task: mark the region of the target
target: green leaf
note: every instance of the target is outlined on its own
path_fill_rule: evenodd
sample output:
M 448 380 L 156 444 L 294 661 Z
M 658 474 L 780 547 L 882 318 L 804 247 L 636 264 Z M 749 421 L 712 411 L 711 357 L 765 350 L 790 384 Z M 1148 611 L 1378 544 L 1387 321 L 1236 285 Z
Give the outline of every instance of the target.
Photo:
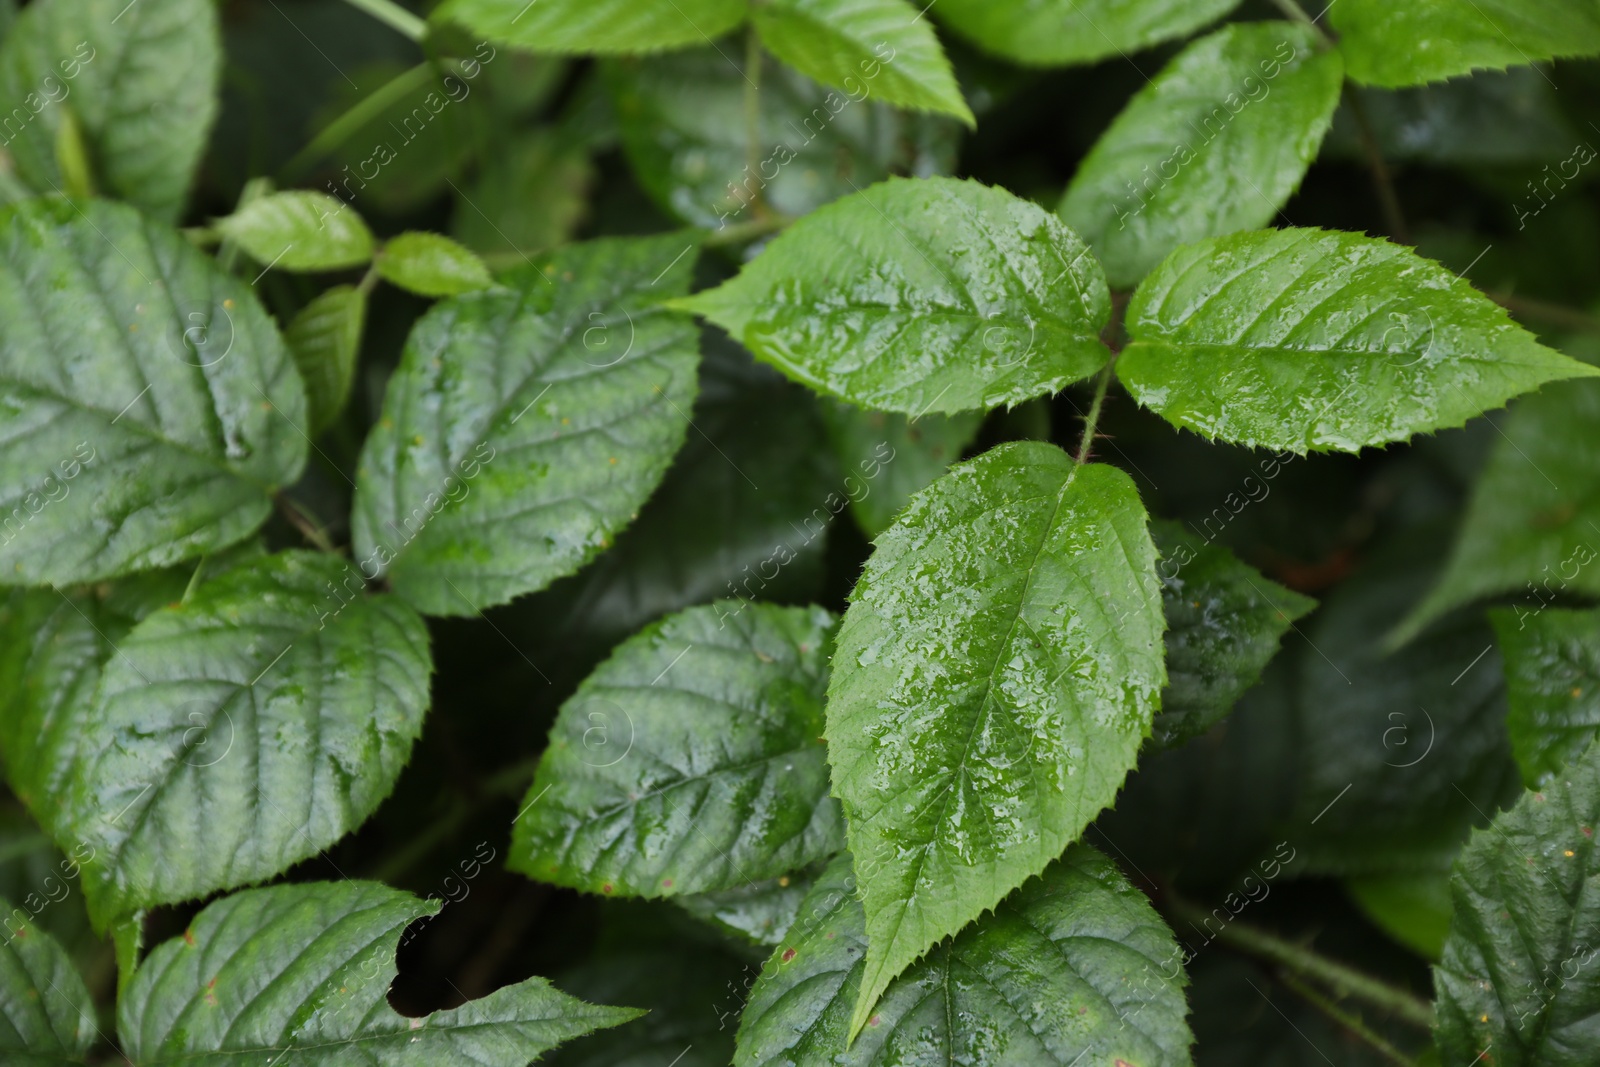
M 869 91 L 885 102 L 907 108 L 949 114 L 974 127 L 976 122 L 958 86 L 950 64 L 930 24 L 909 0 L 767 0 L 752 7 L 752 20 L 764 46 L 779 59 L 821 83 L 850 92 Z
M 1343 70 L 1337 53 L 1319 49 L 1319 36 L 1312 27 L 1283 22 L 1234 24 L 1188 46 L 1131 100 L 1082 162 L 1060 205 L 1061 217 L 1084 237 L 1102 261 L 1112 287 L 1131 288 L 1180 245 L 1270 224 L 1301 182 L 1330 125 L 1340 97 Z
M 1443 575 L 1424 600 L 1400 623 L 1391 640 L 1402 643 L 1443 612 L 1486 596 L 1517 593 L 1514 611 L 1519 617 L 1537 612 L 1560 594 L 1600 597 L 1600 450 L 1592 431 L 1600 417 L 1600 383 L 1574 382 L 1547 389 L 1521 402 L 1506 420 L 1473 493 Z
M 323 849 L 359 825 L 389 793 L 420 732 L 432 666 L 422 619 L 394 597 L 364 595 L 361 577 L 350 564 L 329 555 L 297 552 L 261 558 L 201 584 L 185 601 L 148 615 L 117 642 L 63 777 L 55 835 L 65 845 L 85 841 L 96 853 L 84 863 L 84 887 L 98 925 L 145 907 L 183 901 L 268 878 Z
M 1174 424 L 1213 439 L 1279 451 L 1337 450 L 1352 452 L 1456 425 L 1552 380 L 1600 375 L 1598 370 L 1542 346 L 1496 305 L 1449 271 L 1405 248 L 1358 234 L 1310 229 L 1289 229 L 1231 235 L 1180 248 L 1140 285 L 1127 310 L 1130 342 L 1118 362 L 1118 376 L 1137 400 Z
M 1168 683 L 1152 728 L 1155 741 L 1169 747 L 1205 732 L 1231 710 L 1240 697 L 1260 679 L 1262 670 L 1278 651 L 1279 641 L 1295 621 L 1313 609 L 1317 602 L 1271 581 L 1215 543 L 1192 535 L 1175 522 L 1153 522 L 1151 532 L 1162 559 L 1159 568 L 1166 625 L 1165 643 Z M 1246 499 L 1233 493 L 1223 506 L 1243 506 Z
M 694 394 L 698 344 L 694 324 L 657 306 L 662 299 L 686 291 L 695 259 L 695 240 L 680 233 L 647 238 L 604 239 L 573 246 L 506 279 L 511 288 L 468 294 L 441 302 L 415 325 L 387 391 L 382 418 L 364 445 L 358 470 L 353 522 L 354 551 L 366 574 L 386 577 L 394 591 L 430 615 L 466 615 L 543 587 L 590 561 L 631 519 L 657 485 L 684 439 Z
M 960 455 L 977 434 L 983 416 L 975 411 L 951 416 L 933 415 L 915 420 L 896 414 L 861 410 L 836 400 L 821 405 L 830 443 L 845 473 L 843 484 L 856 520 L 869 538 L 875 538 L 889 527 L 914 494 L 938 478 Z
M 838 803 L 829 797 L 823 712 L 828 646 L 835 620 L 826 611 L 722 601 L 673 615 L 629 639 L 564 703 L 522 812 L 515 822 L 508 866 L 543 881 L 607 895 L 656 897 L 728 889 L 777 876 L 832 854 L 844 844 Z
M 5 939 L 0 945 L 0 1055 L 9 1067 L 62 1067 L 83 1062 L 97 1035 L 95 1008 L 84 982 L 60 944 L 31 922 L 17 924 L 8 919 L 15 911 L 8 901 L 0 900 L 0 911 L 8 916 Z
M 1076 465 L 1058 447 L 1014 442 L 958 466 L 919 494 L 876 544 L 841 627 L 827 701 L 827 733 L 835 794 L 843 804 L 859 872 L 869 941 L 865 975 L 850 1030 L 858 1031 L 888 982 L 936 943 L 962 928 L 1055 858 L 1114 797 L 1150 728 L 1165 676 L 1161 640 L 1163 623 L 1155 554 L 1137 492 L 1127 474 L 1106 465 Z
M 1397 941 L 1431 960 L 1438 961 L 1449 931 L 1452 916 L 1448 870 L 1369 875 L 1346 880 L 1346 889 L 1367 917 Z
M 535 256 L 567 242 L 586 216 L 590 186 L 595 182 L 595 170 L 583 145 L 570 143 L 557 133 L 536 130 L 519 133 L 514 140 L 482 162 L 476 181 L 460 193 L 455 207 L 451 230 L 457 239 L 482 255 Z
M 1170 931 L 1147 901 L 1102 854 L 1080 843 L 950 941 L 943 943 L 890 984 L 865 1030 L 846 1053 L 847 1026 L 871 951 L 848 853 L 833 861 L 801 908 L 801 917 L 763 968 L 741 1021 L 734 1067 L 895 1064 L 916 1067 L 972 1062 L 997 1067 L 1124 1063 L 1150 1067 L 1186 1067 L 1191 1063 L 1180 951 Z
M 434 10 L 434 20 L 451 20 L 490 40 L 536 52 L 625 54 L 644 53 L 709 43 L 739 25 L 746 16 L 746 0 L 542 0 L 534 5 L 522 0 L 447 0 Z
M 692 225 L 713 229 L 753 220 L 752 204 L 756 192 L 772 210 L 797 217 L 895 173 L 942 174 L 953 169 L 957 125 L 953 120 L 903 113 L 871 98 L 872 81 L 859 78 L 853 92 L 826 89 L 788 67 L 767 61 L 760 78 L 759 125 L 761 156 L 751 171 L 744 121 L 745 72 L 735 58 L 708 47 L 648 58 L 611 61 L 603 67 L 634 176 L 662 208 Z
M 299 190 L 272 193 L 255 198 L 231 215 L 216 221 L 215 228 L 262 265 L 293 271 L 323 271 L 363 265 L 373 257 L 374 239 L 364 220 L 344 200 L 322 193 Z
M 810 892 L 819 871 L 814 869 L 735 887 L 730 889 L 675 897 L 674 903 L 716 928 L 758 945 L 770 948 L 780 943 L 796 919 L 803 901 Z
M 1029 66 L 1055 66 L 1086 63 L 1134 52 L 1168 40 L 1183 37 L 1230 12 L 1241 0 L 1034 0 L 1004 4 L 990 0 L 942 0 L 931 12 L 944 24 L 996 56 Z
M 407 231 L 386 242 L 377 264 L 379 275 L 393 284 L 427 297 L 446 297 L 488 288 L 494 284 L 488 268 L 473 252 L 447 237 L 429 232 Z
M 1592 747 L 1544 790 L 1525 794 L 1513 809 L 1498 816 L 1489 828 L 1476 831 L 1457 864 L 1451 882 L 1454 917 L 1441 962 L 1434 972 L 1438 1018 L 1435 1036 L 1445 1063 L 1468 1063 L 1490 1047 L 1496 1067 L 1576 1067 L 1593 1062 L 1595 1020 L 1600 1014 L 1600 970 L 1592 966 L 1600 933 L 1600 905 L 1593 892 L 1600 867 L 1593 827 L 1600 825 L 1600 747 Z
M 1328 11 L 1351 77 L 1362 83 L 1390 87 L 1417 85 L 1467 74 L 1479 69 L 1500 69 L 1563 57 L 1600 53 L 1600 10 L 1586 0 L 1414 0 L 1400 5 L 1383 0 L 1341 0 Z
M 7 428 L 0 440 L 0 583 L 69 584 L 158 567 L 238 541 L 257 529 L 270 511 L 269 493 L 297 479 L 306 457 L 304 389 L 275 328 L 247 284 L 226 275 L 177 233 L 123 205 L 37 200 L 0 210 L 0 406 Z
M 181 212 L 216 115 L 222 58 L 216 5 L 210 0 L 144 0 L 129 6 L 125 0 L 40 0 L 24 9 L 0 49 L 0 97 L 8 101 L 11 121 L 26 116 L 18 126 L 8 124 L 6 148 L 21 179 L 41 193 L 65 192 L 65 180 L 57 161 L 57 140 L 64 123 L 75 121 L 96 165 L 102 192 L 130 202 L 159 219 L 174 222 Z
M 339 285 L 322 292 L 298 312 L 288 325 L 284 338 L 305 383 L 310 412 L 310 432 L 314 436 L 332 424 L 348 402 L 359 356 L 368 303 L 367 293 L 357 286 Z
M 798 221 L 731 281 L 673 305 L 704 315 L 789 376 L 818 391 L 861 406 L 919 416 L 1017 404 L 1093 374 L 1110 356 L 1098 337 L 1110 314 L 1109 293 L 1097 263 L 1078 237 L 1038 206 L 972 181 L 936 178 L 920 180 L 892 179 L 822 208 Z
M 399 1015 L 386 1002 L 396 972 L 394 954 L 404 931 L 417 917 L 436 914 L 440 905 L 376 883 L 350 881 L 294 884 L 238 892 L 202 909 L 183 936 L 157 946 L 135 975 L 118 1006 L 118 1031 L 128 1057 L 138 1067 L 219 1067 L 271 1063 L 273 1067 L 322 1067 L 329 1064 L 359 1063 L 382 1067 L 469 1062 L 487 1067 L 520 1067 L 563 1041 L 640 1016 L 638 1010 L 584 1004 L 535 976 L 453 1009 L 414 1019 Z
M 1505 661 L 1510 712 L 1507 721 L 1514 755 L 1528 787 L 1547 786 L 1600 735 L 1600 610 L 1525 609 L 1495 609 L 1489 614 Z

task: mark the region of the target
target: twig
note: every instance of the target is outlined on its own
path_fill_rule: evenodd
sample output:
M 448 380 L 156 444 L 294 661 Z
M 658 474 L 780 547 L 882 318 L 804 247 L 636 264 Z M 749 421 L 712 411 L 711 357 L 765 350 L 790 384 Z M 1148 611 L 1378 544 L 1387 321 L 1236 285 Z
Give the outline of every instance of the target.
M 282 492 L 276 492 L 273 498 L 280 512 L 289 523 L 305 537 L 307 541 L 323 552 L 334 553 L 338 550 L 321 525 L 308 515 L 302 507 Z
M 1490 298 L 1519 317 L 1539 319 L 1576 331 L 1600 334 L 1600 318 L 1580 310 L 1502 292 L 1487 292 Z
M 1076 462 L 1081 465 L 1085 463 L 1089 454 L 1106 395 L 1108 390 L 1117 356 L 1114 354 L 1099 374 L 1091 407 L 1085 421 Z
M 752 191 L 750 205 L 758 217 L 764 217 L 766 210 L 763 190 L 760 184 L 761 141 L 760 126 L 760 90 L 763 62 L 762 46 L 754 22 L 747 28 L 746 45 L 744 104 L 747 179 L 743 184 L 744 189 Z
M 525 792 L 534 776 L 540 761 L 536 758 L 512 765 L 492 775 L 480 786 L 477 796 L 470 799 L 458 797 L 445 815 L 418 833 L 411 835 L 406 846 L 381 866 L 373 876 L 377 881 L 394 882 L 446 840 L 455 835 L 475 815 L 490 803 L 519 797 Z
M 1384 1038 L 1365 1025 L 1358 1016 L 1345 1011 L 1322 994 L 1291 973 L 1279 971 L 1275 976 L 1283 984 L 1305 1000 L 1332 1021 L 1366 1043 L 1397 1067 L 1415 1067 L 1415 1061 L 1403 1054 Z
M 390 0 L 346 0 L 353 6 L 389 26 L 413 41 L 420 43 L 429 35 L 429 23 Z
M 1353 85 L 1348 89 L 1347 98 L 1356 127 L 1359 141 L 1371 172 L 1389 232 L 1400 243 L 1409 245 L 1413 243 L 1388 166 L 1382 155 L 1376 136 L 1363 102 L 1360 89 Z

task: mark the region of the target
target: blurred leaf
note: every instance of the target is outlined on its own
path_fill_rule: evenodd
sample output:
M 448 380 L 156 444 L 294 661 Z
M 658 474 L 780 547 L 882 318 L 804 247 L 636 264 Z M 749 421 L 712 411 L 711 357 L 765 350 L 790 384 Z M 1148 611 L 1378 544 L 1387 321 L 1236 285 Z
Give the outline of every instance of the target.
M 1556 609 L 1519 609 L 1496 609 L 1490 615 L 1506 665 L 1510 711 L 1507 722 L 1512 748 L 1526 785 L 1533 789 L 1551 784 L 1600 734 L 1600 610 L 1576 611 Z
M 1138 51 L 1166 40 L 1185 36 L 1237 8 L 1240 0 L 1031 0 L 1019 3 L 1001 3 L 994 0 L 944 0 L 931 12 L 938 20 L 997 56 L 1027 65 L 1050 66 L 1085 63 Z
M 94 1006 L 83 980 L 60 945 L 44 931 L 30 924 L 7 923 L 5 940 L 0 941 L 0 1051 L 9 1067 L 62 1067 L 83 1062 L 97 1035 Z M 13 913 L 13 904 L 0 898 L 0 911 L 9 916 Z
M 746 0 L 544 0 L 535 4 L 520 0 L 445 0 L 433 11 L 434 20 L 452 20 L 489 40 L 537 52 L 572 53 L 643 53 L 695 45 L 713 40 L 737 26 L 746 17 Z
M 829 399 L 820 405 L 831 445 L 845 473 L 844 487 L 856 520 L 869 538 L 875 538 L 888 528 L 913 495 L 933 482 L 956 460 L 975 437 L 983 418 L 982 413 L 970 412 L 953 415 L 930 415 L 915 421 L 899 414 L 865 410 Z
M 519 135 L 488 157 L 475 181 L 457 198 L 451 230 L 457 239 L 480 255 L 498 257 L 514 264 L 567 243 L 588 211 L 589 191 L 595 176 L 586 150 L 554 133 L 538 131 Z
M 284 339 L 305 382 L 310 413 L 310 433 L 315 436 L 334 422 L 347 403 L 359 355 L 368 302 L 365 291 L 355 286 L 339 285 L 322 292 L 297 313 L 286 329 Z
M 1439 960 L 1450 927 L 1452 912 L 1449 885 L 1449 872 L 1447 868 L 1436 871 L 1369 875 L 1346 880 L 1346 888 L 1365 914 L 1390 936 L 1430 960 Z

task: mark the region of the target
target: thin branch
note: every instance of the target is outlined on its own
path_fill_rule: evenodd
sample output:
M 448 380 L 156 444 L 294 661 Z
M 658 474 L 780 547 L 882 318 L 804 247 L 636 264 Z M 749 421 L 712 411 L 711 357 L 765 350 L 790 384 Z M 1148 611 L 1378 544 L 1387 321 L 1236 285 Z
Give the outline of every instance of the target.
M 1279 981 L 1336 1024 L 1366 1043 L 1396 1067 L 1415 1067 L 1415 1061 L 1402 1053 L 1389 1042 L 1370 1028 L 1357 1016 L 1342 1009 L 1321 993 L 1291 973 L 1281 971 L 1275 975 Z
M 426 21 L 390 0 L 347 0 L 351 5 L 384 23 L 415 42 L 421 43 L 429 34 L 429 27 Z
M 1396 241 L 1408 245 L 1414 244 L 1394 185 L 1391 172 L 1383 156 L 1358 86 L 1351 85 L 1346 93 L 1351 113 L 1356 125 L 1358 138 L 1372 175 L 1387 227 Z
M 1600 318 L 1583 311 L 1547 302 L 1503 292 L 1487 292 L 1490 298 L 1520 318 L 1541 319 L 1551 324 L 1576 331 L 1600 334 Z
M 323 552 L 334 553 L 337 549 L 321 525 L 308 515 L 303 508 L 282 492 L 274 493 L 274 500 L 281 514 L 310 543 Z
M 747 28 L 745 69 L 744 112 L 747 180 L 742 184 L 745 189 L 752 190 L 750 207 L 760 216 L 766 214 L 765 201 L 760 181 L 761 145 L 760 122 L 760 90 L 763 62 L 763 50 L 754 22 Z
M 434 63 L 426 61 L 401 73 L 356 103 L 317 133 L 315 137 L 282 167 L 279 173 L 280 181 L 286 185 L 292 184 L 305 175 L 315 163 L 330 154 L 363 127 L 410 93 L 428 84 L 437 76 Z
M 1112 375 L 1117 356 L 1113 355 L 1102 370 L 1097 380 L 1096 389 L 1090 410 L 1086 418 L 1076 462 L 1081 465 L 1087 461 Z

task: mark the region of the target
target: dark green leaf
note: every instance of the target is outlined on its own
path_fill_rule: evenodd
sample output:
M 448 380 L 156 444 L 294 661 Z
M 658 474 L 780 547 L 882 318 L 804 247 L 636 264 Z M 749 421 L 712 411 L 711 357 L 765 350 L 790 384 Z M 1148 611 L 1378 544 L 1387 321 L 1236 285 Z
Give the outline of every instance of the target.
M 1505 660 L 1510 711 L 1507 723 L 1514 755 L 1528 787 L 1540 787 L 1559 777 L 1564 767 L 1585 751 L 1600 733 L 1600 611 L 1542 610 L 1538 607 L 1497 610 L 1489 613 Z
M 84 864 L 84 887 L 99 924 L 152 905 L 180 902 L 269 877 L 326 847 L 356 827 L 389 794 L 421 728 L 432 667 L 425 627 L 416 614 L 392 596 L 367 596 L 355 567 L 329 554 L 287 553 L 242 565 L 198 586 L 185 602 L 152 612 L 118 641 L 61 778 L 56 838 L 65 846 L 85 841 L 95 852 Z
M 377 265 L 380 276 L 393 284 L 427 297 L 452 296 L 490 287 L 494 282 L 488 269 L 476 255 L 451 239 L 435 233 L 408 231 L 386 242 Z
M 7 917 L 4 942 L 0 944 L 0 1053 L 8 1067 L 58 1067 L 83 1063 L 97 1033 L 95 1008 L 83 980 L 60 945 L 32 922 L 18 923 L 9 920 L 15 909 L 8 901 L 0 900 L 0 909 Z
M 1600 53 L 1600 10 L 1586 0 L 1410 0 L 1404 4 L 1385 0 L 1343 0 L 1329 7 L 1329 19 L 1341 38 L 1339 45 L 1354 81 L 1396 88 L 1466 75 L 1477 69 L 1499 69 L 1567 56 Z
M 1152 535 L 1162 558 L 1159 569 L 1167 628 L 1165 641 L 1168 682 L 1152 729 L 1155 741 L 1168 747 L 1205 732 L 1230 711 L 1241 695 L 1258 681 L 1267 662 L 1277 653 L 1280 639 L 1295 621 L 1316 607 L 1316 602 L 1269 580 L 1218 545 L 1190 534 L 1175 522 L 1152 523 Z
M 40 193 L 69 191 L 58 162 L 58 141 L 66 124 L 75 124 L 97 167 L 101 193 L 129 201 L 157 218 L 172 222 L 180 214 L 215 117 L 222 56 L 216 5 L 208 0 L 41 0 L 26 7 L 0 48 L 0 97 L 8 102 L 7 149 L 19 176 Z
M 1191 1061 L 1180 951 L 1171 933 L 1147 901 L 1103 855 L 1079 844 L 953 939 L 940 945 L 889 985 L 864 1031 L 845 1052 L 850 1014 L 865 972 L 868 936 L 848 853 L 833 861 L 802 906 L 800 918 L 764 967 L 740 1025 L 735 1067 L 894 1064 L 915 1067 L 968 1063 L 997 1067 L 1125 1063 L 1149 1067 L 1186 1067 Z
M 930 12 L 945 24 L 993 54 L 1026 65 L 1049 66 L 1085 63 L 1132 52 L 1190 33 L 1230 12 L 1240 0 L 1030 0 L 1026 2 L 996 2 L 992 0 L 943 0 Z
M 822 406 L 830 442 L 844 472 L 844 484 L 856 520 L 870 539 L 886 530 L 915 493 L 929 485 L 957 460 L 978 431 L 983 416 L 973 411 L 952 416 L 932 415 L 915 420 L 896 414 L 862 410 L 838 401 L 829 401 Z
M 475 182 L 460 193 L 451 228 L 456 238 L 480 254 L 509 256 L 517 263 L 566 243 L 585 217 L 595 170 L 583 145 L 565 142 L 559 135 L 543 131 L 524 132 L 484 162 Z
M 1414 434 L 1452 427 L 1552 380 L 1600 375 L 1599 370 L 1548 349 L 1511 321 L 1506 312 L 1449 271 L 1405 248 L 1359 234 L 1292 228 L 1221 237 L 1179 249 L 1140 285 L 1127 310 L 1130 342 L 1118 363 L 1118 375 L 1137 400 L 1179 427 L 1238 444 L 1304 453 L 1309 450 L 1351 451 L 1408 439 Z
M 216 229 L 264 266 L 295 271 L 331 270 L 365 264 L 373 256 L 374 238 L 360 215 L 343 200 L 319 192 L 292 190 L 257 196 L 233 214 L 217 221 Z
M 827 705 L 829 758 L 858 865 L 870 947 L 851 1030 L 860 1029 L 888 982 L 936 943 L 959 930 L 1057 857 L 1113 799 L 1149 730 L 1166 677 L 1162 657 L 1162 614 L 1155 552 L 1137 492 L 1127 474 L 1103 464 L 1078 465 L 1053 445 L 1018 443 L 1001 446 L 954 469 L 919 494 L 877 543 L 841 627 Z
M 603 894 L 655 897 L 733 888 L 786 873 L 839 850 L 843 836 L 838 804 L 829 796 L 822 707 L 833 618 L 826 611 L 724 601 L 675 614 L 626 641 L 564 704 L 524 807 L 514 826 L 510 867 L 541 880 Z
M 1600 1019 L 1600 970 L 1593 966 L 1600 935 L 1600 904 L 1594 893 L 1600 862 L 1593 830 L 1600 822 L 1600 747 L 1592 747 L 1540 792 L 1526 793 L 1513 809 L 1498 816 L 1489 828 L 1476 831 L 1457 864 L 1451 883 L 1454 918 L 1435 977 L 1438 1017 L 1436 1040 L 1446 1063 L 1468 1063 L 1490 1051 L 1496 1067 L 1579 1067 L 1593 1062 L 1596 1024 Z
M 543 978 L 531 978 L 455 1008 L 412 1019 L 397 1014 L 385 1000 L 396 973 L 394 954 L 403 932 L 418 917 L 436 913 L 439 906 L 374 882 L 289 884 L 239 892 L 201 910 L 184 935 L 158 946 L 138 970 L 118 1006 L 118 1030 L 128 1057 L 138 1067 L 224 1067 L 269 1063 L 274 1067 L 314 1067 L 356 1063 L 382 1067 L 458 1063 L 495 1067 L 519 1067 L 562 1042 L 600 1028 L 619 1025 L 642 1014 L 634 1009 L 588 1005 L 553 988 Z
M 324 291 L 302 308 L 288 324 L 284 338 L 305 383 L 310 413 L 310 433 L 316 435 L 333 423 L 348 401 L 357 363 L 366 316 L 368 299 L 365 291 L 355 286 L 339 285 Z
M 910 0 L 766 0 L 753 6 L 752 19 L 764 45 L 773 55 L 820 83 L 853 93 L 868 89 L 886 103 L 912 109 L 945 113 L 974 126 L 976 122 L 960 91 L 950 65 L 929 23 Z
M 575 53 L 644 53 L 708 43 L 743 22 L 746 14 L 746 0 L 543 0 L 531 4 L 524 0 L 448 0 L 433 11 L 435 19 L 455 21 L 490 40 L 538 52 Z
M 1451 913 L 1448 869 L 1437 871 L 1369 875 L 1346 880 L 1346 888 L 1367 917 L 1392 937 L 1430 960 L 1439 960 L 1450 927 Z
M 1319 37 L 1313 28 L 1285 22 L 1234 24 L 1189 46 L 1129 103 L 1082 162 L 1059 207 L 1062 218 L 1085 238 L 1103 263 L 1111 286 L 1130 289 L 1180 245 L 1269 224 L 1302 180 L 1329 127 L 1341 93 L 1342 66 L 1337 53 L 1319 49 Z
M 779 943 L 793 924 L 802 903 L 815 882 L 817 872 L 814 868 L 807 871 L 723 890 L 677 897 L 674 902 L 687 911 L 717 928 L 759 945 L 771 947 Z
M 6 426 L 0 448 L 0 583 L 69 584 L 158 567 L 238 541 L 257 529 L 270 511 L 269 493 L 297 478 L 307 456 L 305 391 L 275 328 L 246 284 L 225 275 L 177 233 L 123 205 L 39 200 L 0 211 L 0 405 Z
M 938 178 L 919 180 L 892 179 L 809 214 L 780 236 L 731 282 L 674 304 L 707 316 L 762 358 L 811 388 L 861 406 L 916 415 L 996 407 L 1048 394 L 1095 372 L 1110 356 L 1098 337 L 1110 314 L 1109 293 L 1097 263 L 1078 237 L 1038 206 L 975 182 Z
M 383 418 L 365 443 L 359 467 L 353 521 L 354 552 L 368 576 L 386 575 L 393 590 L 430 615 L 464 615 L 536 590 L 584 565 L 633 519 L 683 442 L 694 394 L 698 344 L 693 323 L 656 305 L 687 289 L 696 243 L 680 233 L 648 238 L 606 239 L 573 246 L 507 279 L 513 289 L 473 293 L 443 301 L 416 324 L 386 395 Z

